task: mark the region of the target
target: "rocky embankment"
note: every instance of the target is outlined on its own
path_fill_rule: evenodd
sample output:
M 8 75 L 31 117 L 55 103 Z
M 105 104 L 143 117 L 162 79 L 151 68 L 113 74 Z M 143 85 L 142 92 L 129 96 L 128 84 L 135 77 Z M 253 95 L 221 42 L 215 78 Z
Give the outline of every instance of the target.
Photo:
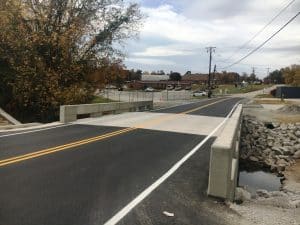
M 245 115 L 243 118 L 243 123 L 242 132 L 240 157 L 242 161 L 251 161 L 256 163 L 261 166 L 269 168 L 273 172 L 281 173 L 285 168 L 290 166 L 294 164 L 296 159 L 300 159 L 300 123 L 289 124 L 274 122 L 263 122 L 258 120 L 252 116 Z
M 251 224 L 280 225 L 285 224 L 300 225 L 300 174 L 300 122 L 295 122 L 294 118 L 300 121 L 299 117 L 300 113 L 300 106 L 285 106 L 278 110 L 267 110 L 263 108 L 253 108 L 244 111 L 241 139 L 240 160 L 240 166 L 249 171 L 265 170 L 273 172 L 279 176 L 282 183 L 280 190 L 273 191 L 261 190 L 256 190 L 256 195 L 252 195 L 248 192 L 246 187 L 241 187 L 237 188 L 236 199 L 241 200 L 243 204 L 232 203 L 229 207 L 239 214 Z M 294 123 L 284 123 L 282 122 L 290 121 L 292 117 Z M 286 120 L 281 120 L 286 115 Z M 249 223 L 240 223 L 244 225 Z

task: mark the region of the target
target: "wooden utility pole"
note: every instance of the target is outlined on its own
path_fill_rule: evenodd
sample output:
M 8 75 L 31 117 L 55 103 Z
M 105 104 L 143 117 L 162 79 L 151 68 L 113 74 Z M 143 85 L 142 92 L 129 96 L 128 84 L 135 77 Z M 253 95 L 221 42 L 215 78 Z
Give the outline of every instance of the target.
M 212 76 L 213 85 L 215 86 L 215 82 L 216 70 L 216 63 L 214 66 L 213 78 Z
M 209 67 L 208 82 L 208 87 L 210 93 L 212 91 L 211 90 L 211 65 L 212 57 L 212 53 L 215 52 L 216 47 L 208 47 L 206 48 L 208 53 L 209 53 Z M 210 94 L 209 92 L 208 97 L 210 97 Z

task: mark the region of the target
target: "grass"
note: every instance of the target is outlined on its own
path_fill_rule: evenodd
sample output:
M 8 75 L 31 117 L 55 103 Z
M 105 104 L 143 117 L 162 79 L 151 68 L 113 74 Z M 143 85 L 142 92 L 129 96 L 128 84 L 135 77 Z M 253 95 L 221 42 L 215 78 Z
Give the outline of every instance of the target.
M 274 98 L 274 96 L 270 94 L 258 94 L 260 95 L 256 95 L 255 98 Z
M 276 118 L 279 122 L 288 123 L 293 123 L 300 122 L 300 115 L 290 115 L 284 114 L 286 115 L 280 115 L 276 116 Z
M 193 96 L 193 99 L 202 99 L 209 98 L 207 96 Z
M 275 99 L 266 99 L 268 100 L 260 99 L 255 99 L 254 102 L 260 104 L 285 104 L 287 103 L 283 100 L 274 98 Z
M 246 87 L 241 88 L 240 86 L 236 87 L 233 85 L 219 85 L 219 87 L 213 91 L 216 93 L 220 93 L 221 89 L 224 95 L 225 91 L 226 90 L 227 90 L 227 94 L 231 94 L 246 93 L 261 90 L 265 88 L 268 88 L 272 86 L 273 85 L 263 85 L 265 84 L 259 85 L 251 85 L 251 84 Z
M 105 98 L 98 96 L 94 96 L 92 100 L 90 102 L 91 104 L 98 103 L 107 103 L 116 102 L 116 101 Z

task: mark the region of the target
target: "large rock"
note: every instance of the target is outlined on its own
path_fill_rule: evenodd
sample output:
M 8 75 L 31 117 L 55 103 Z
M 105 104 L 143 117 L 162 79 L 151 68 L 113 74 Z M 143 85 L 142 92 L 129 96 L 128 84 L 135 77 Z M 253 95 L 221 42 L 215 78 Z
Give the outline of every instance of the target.
M 299 150 L 295 152 L 293 158 L 298 159 L 300 159 L 300 150 Z
M 300 151 L 300 144 L 297 144 L 293 146 L 293 149 L 296 153 L 299 149 Z
M 284 153 L 280 150 L 279 146 L 274 146 L 273 145 L 272 150 L 276 155 L 281 155 Z
M 284 147 L 280 147 L 281 152 L 282 150 L 283 155 L 292 155 L 292 153 L 290 149 L 292 149 L 288 146 L 282 146 Z
M 251 161 L 258 162 L 259 160 L 257 157 L 251 156 L 249 158 Z
M 244 189 L 239 187 L 237 187 L 235 193 L 235 200 L 238 201 L 243 201 L 250 200 L 251 198 L 251 193 Z
M 269 198 L 270 197 L 270 193 L 266 190 L 262 189 L 258 189 L 256 192 L 257 196 L 265 198 Z

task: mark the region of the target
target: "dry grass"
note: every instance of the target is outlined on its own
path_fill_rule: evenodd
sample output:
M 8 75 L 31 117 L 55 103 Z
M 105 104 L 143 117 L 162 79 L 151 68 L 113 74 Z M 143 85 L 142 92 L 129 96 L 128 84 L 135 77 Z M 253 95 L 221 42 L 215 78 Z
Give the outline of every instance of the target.
M 293 123 L 300 122 L 300 115 L 293 115 L 283 114 L 279 114 L 281 115 L 276 115 L 275 118 L 279 121 L 277 122 L 288 123 Z
M 284 99 L 283 101 L 280 99 L 254 99 L 254 102 L 260 104 L 288 104 Z

